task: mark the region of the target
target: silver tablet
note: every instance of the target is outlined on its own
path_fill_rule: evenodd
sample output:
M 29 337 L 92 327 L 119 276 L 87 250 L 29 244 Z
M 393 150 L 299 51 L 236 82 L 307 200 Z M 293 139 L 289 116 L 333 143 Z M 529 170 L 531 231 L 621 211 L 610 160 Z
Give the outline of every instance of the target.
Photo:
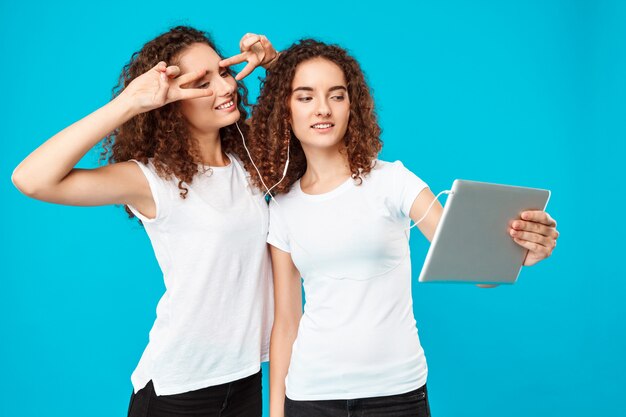
M 519 218 L 521 212 L 527 210 L 545 210 L 551 192 L 546 190 L 461 180 L 455 180 L 427 255 L 419 278 L 420 282 L 512 283 L 516 281 L 527 251 L 514 242 L 508 232 L 510 221 Z

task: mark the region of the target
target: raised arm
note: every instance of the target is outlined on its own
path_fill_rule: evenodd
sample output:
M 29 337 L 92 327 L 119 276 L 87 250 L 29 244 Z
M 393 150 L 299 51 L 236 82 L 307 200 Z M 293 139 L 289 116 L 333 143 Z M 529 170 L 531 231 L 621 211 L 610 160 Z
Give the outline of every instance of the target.
M 285 380 L 290 362 L 293 344 L 296 338 L 300 320 L 302 316 L 301 276 L 293 262 L 290 253 L 285 252 L 270 245 L 274 277 L 274 287 L 275 309 L 274 322 L 271 335 L 270 350 L 270 417 L 284 417 Z
M 79 160 L 106 135 L 139 113 L 145 112 L 177 100 L 207 96 L 212 94 L 211 90 L 184 88 L 186 84 L 204 75 L 199 73 L 180 74 L 180 70 L 176 66 L 167 67 L 163 61 L 153 68 L 135 79 L 113 100 L 94 112 L 59 132 L 39 147 L 20 163 L 13 173 L 12 180 L 15 186 L 26 195 L 41 200 L 61 204 L 83 206 L 117 204 L 130 204 L 136 206 L 142 212 L 154 211 L 154 204 L 147 181 L 134 162 L 122 162 L 95 169 L 73 169 Z
M 256 67 L 261 66 L 267 69 L 278 59 L 279 53 L 275 50 L 273 46 L 266 36 L 251 33 L 247 33 L 240 39 L 240 51 L 241 53 L 220 61 L 220 66 L 226 67 L 238 64 L 243 62 L 247 62 L 246 66 L 235 76 L 236 80 L 241 80 L 252 72 Z
M 549 257 L 555 248 L 559 233 L 556 228 L 556 222 L 548 213 L 541 211 L 525 211 L 520 214 L 520 219 L 514 219 L 510 221 L 508 232 L 515 243 L 528 250 L 523 266 L 531 266 Z M 444 209 L 439 202 L 435 202 L 426 216 L 417 226 L 425 237 L 431 242 Z M 424 189 L 415 200 L 411 208 L 410 217 L 415 222 L 422 218 L 435 196 L 429 189 Z M 477 285 L 483 288 L 491 288 L 497 285 L 485 284 Z

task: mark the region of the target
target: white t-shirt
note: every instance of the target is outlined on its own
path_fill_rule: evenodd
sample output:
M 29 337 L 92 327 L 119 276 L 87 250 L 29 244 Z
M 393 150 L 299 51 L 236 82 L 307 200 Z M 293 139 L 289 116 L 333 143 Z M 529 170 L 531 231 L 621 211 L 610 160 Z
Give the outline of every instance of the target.
M 428 186 L 399 162 L 377 161 L 375 166 L 359 186 L 351 179 L 328 193 L 313 195 L 303 193 L 298 180 L 287 194 L 278 196 L 270 205 L 270 225 L 268 243 L 291 254 L 294 263 L 302 275 L 306 300 L 286 379 L 286 396 L 293 400 L 317 400 L 350 399 L 401 394 L 418 388 L 426 384 L 427 364 L 419 340 L 412 308 L 409 238 L 410 209 L 418 194 Z
M 188 186 L 189 192 L 184 200 L 179 196 L 178 179 L 165 180 L 158 176 L 151 161 L 147 165 L 137 162 L 147 179 L 155 201 L 157 214 L 154 219 L 148 219 L 131 206 L 134 214 L 143 222 L 163 274 L 166 290 L 157 307 L 157 316 L 150 333 L 149 342 L 131 379 L 136 393 L 152 379 L 157 395 L 177 394 L 237 380 L 258 372 L 261 362 L 268 360 L 269 339 L 273 315 L 271 268 L 266 242 L 268 227 L 268 207 L 263 195 L 250 186 L 241 162 L 229 153 L 230 165 L 223 167 L 212 167 L 212 174 L 197 174 Z

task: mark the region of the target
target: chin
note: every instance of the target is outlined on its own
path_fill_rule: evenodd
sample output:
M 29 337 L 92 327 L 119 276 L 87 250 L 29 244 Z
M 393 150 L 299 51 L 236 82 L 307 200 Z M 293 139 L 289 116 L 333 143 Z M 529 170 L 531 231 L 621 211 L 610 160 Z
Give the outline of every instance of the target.
M 303 145 L 311 148 L 324 149 L 331 149 L 340 147 L 343 142 L 342 139 L 324 138 L 324 140 L 320 140 L 320 138 L 313 138 L 309 140 L 301 141 Z
M 220 128 L 226 127 L 231 125 L 235 123 L 240 119 L 241 115 L 238 109 L 236 109 L 236 110 L 226 116 L 221 120 L 222 122 Z

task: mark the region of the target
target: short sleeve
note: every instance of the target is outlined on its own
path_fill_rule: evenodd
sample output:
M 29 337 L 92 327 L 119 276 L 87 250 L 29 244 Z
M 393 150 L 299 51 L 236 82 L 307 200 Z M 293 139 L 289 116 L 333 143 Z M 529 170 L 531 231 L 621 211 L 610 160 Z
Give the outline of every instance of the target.
M 409 217 L 411 208 L 416 198 L 423 190 L 428 188 L 427 184 L 403 165 L 401 161 L 397 161 L 393 163 L 395 169 L 394 182 L 394 198 L 398 205 L 402 214 L 407 217 Z
M 156 206 L 156 214 L 154 218 L 148 218 L 138 211 L 135 207 L 128 205 L 133 214 L 144 223 L 149 223 L 158 221 L 166 217 L 169 212 L 171 205 L 171 190 L 168 182 L 158 176 L 151 162 L 147 165 L 139 161 L 132 159 L 131 161 L 136 163 L 143 173 L 147 180 Z
M 285 223 L 281 217 L 281 210 L 277 203 L 271 199 L 269 207 L 269 230 L 267 239 L 267 243 L 285 252 L 291 252 L 288 233 Z

